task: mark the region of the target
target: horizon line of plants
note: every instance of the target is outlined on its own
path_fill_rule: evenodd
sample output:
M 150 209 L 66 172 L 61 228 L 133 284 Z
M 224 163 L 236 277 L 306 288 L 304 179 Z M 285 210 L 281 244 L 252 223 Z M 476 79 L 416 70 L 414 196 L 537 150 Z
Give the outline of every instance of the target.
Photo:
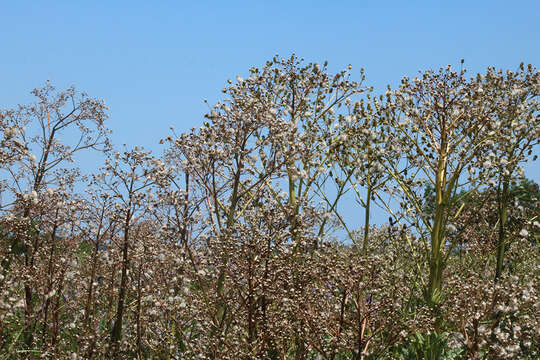
M 118 150 L 109 141 L 108 114 L 104 102 L 70 88 L 59 92 L 49 83 L 33 92 L 37 102 L 0 111 L 0 231 L 2 262 L 0 278 L 0 356 L 6 359 L 69 356 L 73 358 L 344 359 L 411 358 L 534 358 L 540 346 L 539 284 L 532 284 L 540 271 L 538 235 L 540 229 L 538 188 L 524 180 L 523 163 L 535 160 L 540 137 L 539 73 L 534 66 L 521 64 L 515 72 L 488 68 L 486 73 L 468 77 L 466 71 L 449 67 L 421 72 L 413 79 L 404 76 L 399 87 L 377 95 L 365 82 L 364 71 L 354 80 L 351 68 L 330 75 L 326 64 L 307 63 L 293 55 L 289 58 L 272 57 L 261 69 L 251 68 L 248 77 L 232 79 L 222 91 L 224 99 L 211 106 L 202 127 L 162 139 L 167 148 L 161 157 L 141 148 Z M 76 163 L 80 153 L 89 150 L 106 155 L 102 169 L 85 176 Z M 358 225 L 347 223 L 342 204 L 349 198 L 359 205 Z M 388 212 L 389 225 L 375 228 L 369 220 L 374 204 Z

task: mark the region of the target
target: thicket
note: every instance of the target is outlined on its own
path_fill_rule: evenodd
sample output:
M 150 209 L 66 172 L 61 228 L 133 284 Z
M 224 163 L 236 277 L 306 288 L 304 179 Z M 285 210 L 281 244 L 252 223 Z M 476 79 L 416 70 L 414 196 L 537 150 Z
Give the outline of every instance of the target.
M 32 92 L 38 98 L 34 103 L 0 111 L 0 193 L 0 358 L 10 359 L 362 359 L 537 359 L 540 353 L 540 227 L 538 186 L 524 177 L 523 163 L 534 159 L 540 136 L 539 102 L 540 76 L 535 67 L 522 65 L 515 71 L 489 70 L 471 77 L 450 67 L 422 72 L 415 79 L 403 78 L 400 86 L 377 95 L 364 82 L 364 71 L 354 80 L 349 69 L 330 75 L 326 65 L 276 57 L 260 69 L 252 68 L 245 79 L 238 77 L 223 89 L 223 100 L 212 106 L 202 127 L 164 138 L 164 154 L 158 157 L 140 147 L 118 150 L 109 141 L 106 104 L 72 88 L 58 92 L 50 83 Z M 102 169 L 87 176 L 75 161 L 83 151 L 93 151 L 106 156 Z M 388 211 L 389 223 L 375 226 L 370 222 L 374 205 Z M 357 213 L 354 223 L 347 222 L 342 210 Z

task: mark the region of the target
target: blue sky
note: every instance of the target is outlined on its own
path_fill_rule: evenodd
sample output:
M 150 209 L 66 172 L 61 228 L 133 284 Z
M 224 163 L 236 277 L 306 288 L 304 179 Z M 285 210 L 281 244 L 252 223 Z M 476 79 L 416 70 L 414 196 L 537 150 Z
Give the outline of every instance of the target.
M 28 92 L 49 79 L 59 88 L 74 85 L 92 96 L 103 98 L 110 107 L 110 128 L 114 130 L 113 140 L 116 144 L 141 145 L 160 153 L 159 139 L 168 136 L 171 124 L 180 132 L 201 124 L 207 106 L 203 102 L 204 97 L 214 104 L 227 79 L 246 74 L 251 66 L 260 67 L 276 53 L 287 57 L 293 52 L 309 61 L 329 61 L 330 70 L 337 71 L 352 63 L 354 72 L 366 68 L 367 83 L 381 90 L 388 84 L 397 84 L 403 75 L 414 75 L 418 70 L 458 64 L 462 57 L 469 72 L 483 72 L 487 66 L 515 69 L 522 60 L 540 68 L 540 1 L 312 1 L 40 1 L 0 1 L 0 108 L 9 107 L 30 100 Z M 539 164 L 527 167 L 527 175 L 540 182 Z

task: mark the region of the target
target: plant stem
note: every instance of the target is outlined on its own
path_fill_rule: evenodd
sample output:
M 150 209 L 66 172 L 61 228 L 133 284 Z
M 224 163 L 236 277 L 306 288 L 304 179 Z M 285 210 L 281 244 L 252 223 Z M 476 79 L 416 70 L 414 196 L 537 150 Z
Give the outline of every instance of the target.
M 364 235 L 362 251 L 362 255 L 367 255 L 368 249 L 368 238 L 369 234 L 370 218 L 370 211 L 372 192 L 372 187 L 369 180 L 369 173 L 368 171 L 367 184 L 367 198 L 365 210 L 365 216 Z
M 503 268 L 504 254 L 506 243 L 506 229 L 507 217 L 509 198 L 509 182 L 508 177 L 504 177 L 503 184 L 502 195 L 499 187 L 498 195 L 499 209 L 499 232 L 497 248 L 497 262 L 496 267 L 495 282 L 499 279 L 502 273 Z

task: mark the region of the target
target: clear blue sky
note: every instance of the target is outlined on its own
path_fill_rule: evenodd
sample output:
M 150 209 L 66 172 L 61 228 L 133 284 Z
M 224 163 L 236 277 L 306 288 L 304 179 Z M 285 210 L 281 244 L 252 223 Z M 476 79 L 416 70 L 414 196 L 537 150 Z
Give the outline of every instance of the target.
M 309 61 L 329 61 L 331 70 L 339 70 L 351 63 L 354 70 L 366 69 L 367 83 L 381 90 L 388 84 L 397 84 L 403 75 L 414 75 L 419 69 L 436 68 L 450 64 L 457 65 L 462 57 L 469 72 L 482 72 L 489 66 L 515 69 L 521 61 L 540 67 L 540 0 L 508 1 L 368 1 L 156 1 L 46 1 L 0 0 L 0 108 L 29 101 L 28 91 L 49 79 L 59 88 L 73 85 L 93 96 L 103 98 L 111 108 L 109 125 L 114 131 L 113 141 L 117 144 L 140 145 L 159 153 L 158 139 L 168 136 L 172 124 L 179 132 L 199 125 L 207 108 L 202 99 L 216 102 L 227 79 L 246 74 L 251 66 L 260 67 L 276 53 L 287 57 L 293 52 Z M 540 183 L 540 166 L 527 166 L 527 175 Z

